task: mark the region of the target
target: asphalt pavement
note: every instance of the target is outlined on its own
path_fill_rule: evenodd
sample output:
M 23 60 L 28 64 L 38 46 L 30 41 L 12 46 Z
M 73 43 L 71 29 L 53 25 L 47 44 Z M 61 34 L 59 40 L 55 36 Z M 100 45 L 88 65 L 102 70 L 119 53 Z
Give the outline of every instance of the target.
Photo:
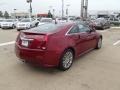
M 19 60 L 16 56 L 14 52 L 14 43 L 8 44 L 5 43 L 16 41 L 15 40 L 18 34 L 17 30 L 1 30 L 0 28 L 0 44 L 2 44 L 0 47 L 0 90 L 120 90 L 120 41 L 119 43 L 120 37 L 120 28 L 114 28 L 103 31 L 97 31 L 103 34 L 103 47 L 99 50 L 94 50 L 87 54 L 81 57 L 77 60 L 74 63 L 70 70 L 63 72 L 53 68 L 39 68 L 33 67 L 20 61 Z

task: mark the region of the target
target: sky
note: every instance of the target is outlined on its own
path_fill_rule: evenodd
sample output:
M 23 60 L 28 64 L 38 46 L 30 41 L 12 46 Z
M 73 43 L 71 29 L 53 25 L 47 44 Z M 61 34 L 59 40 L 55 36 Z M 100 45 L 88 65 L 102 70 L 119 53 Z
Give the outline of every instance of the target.
M 47 13 L 50 8 L 51 5 L 55 10 L 56 14 L 60 14 L 61 12 L 61 0 L 33 0 L 32 7 L 33 5 L 33 13 Z M 120 10 L 120 0 L 88 0 L 89 2 L 89 11 L 92 10 L 101 10 L 99 11 L 106 10 Z M 25 0 L 0 0 L 0 10 L 5 11 L 13 12 L 13 9 L 17 9 L 17 11 L 28 11 L 29 7 L 29 4 L 25 2 L 27 1 Z M 69 14 L 72 15 L 80 15 L 80 10 L 81 0 L 64 0 L 65 4 L 65 9 L 67 4 L 69 4 L 70 5 L 69 10 Z

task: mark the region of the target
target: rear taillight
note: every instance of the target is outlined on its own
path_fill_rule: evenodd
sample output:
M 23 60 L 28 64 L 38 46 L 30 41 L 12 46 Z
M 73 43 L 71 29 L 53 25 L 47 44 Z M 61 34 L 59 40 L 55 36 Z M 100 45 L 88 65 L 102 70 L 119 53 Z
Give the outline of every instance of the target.
M 41 45 L 40 43 L 40 49 L 45 50 L 47 49 L 47 46 L 48 36 L 46 35 L 45 34 L 43 38 L 41 42 L 40 40 Z

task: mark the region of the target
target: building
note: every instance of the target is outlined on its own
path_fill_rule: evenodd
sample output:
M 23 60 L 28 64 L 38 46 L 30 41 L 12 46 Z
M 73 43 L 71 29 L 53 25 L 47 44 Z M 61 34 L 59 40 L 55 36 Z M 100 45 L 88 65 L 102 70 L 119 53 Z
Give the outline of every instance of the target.
M 37 17 L 41 17 L 39 18 L 44 17 L 48 17 L 48 14 L 37 14 Z
M 29 13 L 25 12 L 17 12 L 15 13 L 11 13 L 11 17 L 13 18 L 17 17 L 15 18 L 25 18 L 29 17 Z

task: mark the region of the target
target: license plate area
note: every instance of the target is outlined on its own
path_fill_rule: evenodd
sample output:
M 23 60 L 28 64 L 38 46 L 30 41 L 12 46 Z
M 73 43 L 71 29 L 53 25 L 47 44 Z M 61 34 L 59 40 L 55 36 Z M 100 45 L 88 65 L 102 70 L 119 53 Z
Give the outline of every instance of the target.
M 22 40 L 22 41 L 21 45 L 25 47 L 28 47 L 29 45 L 29 41 L 27 40 Z

